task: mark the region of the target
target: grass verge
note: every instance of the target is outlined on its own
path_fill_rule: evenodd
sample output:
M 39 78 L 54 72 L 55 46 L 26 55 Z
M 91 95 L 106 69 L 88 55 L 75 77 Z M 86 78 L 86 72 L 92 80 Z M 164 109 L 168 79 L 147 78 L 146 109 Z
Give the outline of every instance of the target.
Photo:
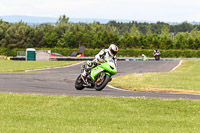
M 62 66 L 65 66 L 73 64 L 80 62 L 81 61 L 14 61 L 0 60 L 0 71 L 17 71 L 30 70 L 35 69 L 50 68 Z
M 187 132 L 199 132 L 200 126 L 200 101 L 178 100 L 145 99 L 133 98 L 120 98 L 98 97 L 80 97 L 58 96 L 27 95 L 25 94 L 0 94 L 0 132 L 13 133 L 13 132 L 18 133 L 24 132 L 29 133 L 37 133 L 48 132 L 52 133 L 81 132 L 109 132 L 107 133 L 113 132 L 117 133 L 126 132 L 178 132 L 182 133 Z
M 183 61 L 182 65 L 180 66 L 175 70 L 171 72 L 163 73 L 149 73 L 135 74 L 131 74 L 129 75 L 116 77 L 110 84 L 113 86 L 130 90 L 140 91 L 159 92 L 185 93 L 189 93 L 200 94 L 200 66 L 200 61 Z

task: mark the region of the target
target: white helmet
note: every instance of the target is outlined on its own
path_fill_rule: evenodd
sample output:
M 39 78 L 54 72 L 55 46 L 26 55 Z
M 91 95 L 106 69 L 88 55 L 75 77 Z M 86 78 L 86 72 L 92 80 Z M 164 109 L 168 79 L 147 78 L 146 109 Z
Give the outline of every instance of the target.
M 118 51 L 118 47 L 114 44 L 111 44 L 108 49 L 109 49 L 109 53 L 111 56 L 115 56 L 116 55 Z

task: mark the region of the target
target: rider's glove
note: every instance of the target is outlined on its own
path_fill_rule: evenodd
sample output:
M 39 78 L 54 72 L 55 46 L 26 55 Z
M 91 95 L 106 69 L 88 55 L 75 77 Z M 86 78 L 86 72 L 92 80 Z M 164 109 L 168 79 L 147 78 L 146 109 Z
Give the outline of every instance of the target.
M 104 63 L 106 61 L 103 59 L 99 59 L 97 60 L 101 63 Z

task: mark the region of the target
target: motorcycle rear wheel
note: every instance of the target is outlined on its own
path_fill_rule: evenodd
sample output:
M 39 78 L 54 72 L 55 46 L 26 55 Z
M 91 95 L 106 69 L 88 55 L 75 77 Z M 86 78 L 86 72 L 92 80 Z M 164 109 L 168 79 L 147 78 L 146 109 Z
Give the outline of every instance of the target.
M 96 91 L 100 91 L 104 89 L 107 84 L 110 80 L 110 76 L 108 75 L 103 72 L 99 74 L 97 79 L 95 83 L 95 87 Z M 101 77 L 102 73 L 104 75 L 105 76 Z

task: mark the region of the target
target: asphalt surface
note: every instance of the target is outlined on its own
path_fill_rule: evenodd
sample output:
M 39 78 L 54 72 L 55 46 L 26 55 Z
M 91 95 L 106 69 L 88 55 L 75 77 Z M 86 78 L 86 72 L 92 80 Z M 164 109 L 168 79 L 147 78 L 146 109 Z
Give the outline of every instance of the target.
M 129 91 L 121 89 L 114 89 L 107 86 L 104 90 L 100 91 L 96 91 L 93 89 L 89 89 L 87 88 L 81 91 L 76 90 L 74 86 L 76 78 L 80 73 L 80 68 L 81 64 L 70 66 L 71 67 L 52 69 L 42 70 L 38 70 L 34 72 L 14 73 L 0 73 L 0 92 L 19 93 L 43 94 L 48 95 L 56 95 L 79 96 L 98 96 L 121 97 L 138 97 L 151 98 L 174 99 L 187 99 L 196 100 L 200 99 L 200 95 L 182 94 L 157 93 Z M 129 74 L 132 73 L 160 72 L 167 72 L 171 70 L 179 64 L 179 61 L 145 61 L 147 62 L 139 61 L 118 61 L 118 73 L 116 76 Z

